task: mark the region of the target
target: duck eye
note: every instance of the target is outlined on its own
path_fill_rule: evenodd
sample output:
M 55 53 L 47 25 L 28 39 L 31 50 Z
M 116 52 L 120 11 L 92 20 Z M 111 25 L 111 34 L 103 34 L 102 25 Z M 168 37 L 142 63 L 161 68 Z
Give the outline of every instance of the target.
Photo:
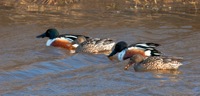
M 49 29 L 46 33 L 46 36 L 49 37 L 50 36 L 50 32 Z

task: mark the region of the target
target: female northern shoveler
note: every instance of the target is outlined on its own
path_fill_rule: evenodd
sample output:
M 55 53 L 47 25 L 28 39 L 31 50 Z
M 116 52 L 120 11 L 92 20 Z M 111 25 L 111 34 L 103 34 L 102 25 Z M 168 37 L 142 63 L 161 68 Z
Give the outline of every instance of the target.
M 78 37 L 74 42 L 75 44 L 79 44 L 77 48 L 76 47 L 76 51 L 77 53 L 81 52 L 92 53 L 99 53 L 103 52 L 102 53 L 107 51 L 111 51 L 113 46 L 115 45 L 115 42 L 112 40 L 108 38 L 104 39 L 98 38 L 91 38 L 87 39 L 83 36 L 78 36 Z
M 125 60 L 131 57 L 136 54 L 140 54 L 145 57 L 152 56 L 160 56 L 161 54 L 161 52 L 160 52 L 154 48 L 160 45 L 159 44 L 151 43 L 139 43 L 133 44 L 129 46 L 128 46 L 126 42 L 122 41 L 120 42 L 119 42 L 116 44 L 114 49 L 110 55 L 107 56 L 110 57 L 111 57 L 117 53 L 118 53 L 118 59 L 121 61 Z
M 135 54 L 137 55 L 133 55 L 130 59 L 129 63 L 128 64 L 125 68 L 126 71 L 133 63 L 134 65 L 134 69 L 137 71 L 142 71 L 153 70 L 157 70 L 172 69 L 172 70 L 174 69 L 178 69 L 178 67 L 182 65 L 178 60 L 182 60 L 182 58 L 180 57 L 175 57 L 159 56 L 154 56 L 146 57 L 146 58 L 143 56 L 139 54 Z
M 77 40 L 75 39 L 79 36 L 83 36 L 84 35 L 79 35 L 65 34 L 59 35 L 58 31 L 55 29 L 48 29 L 46 32 L 36 37 L 38 38 L 42 38 L 47 37 L 50 39 L 46 42 L 46 46 L 51 46 L 64 48 L 70 50 L 76 50 L 74 49 L 78 46 L 73 46 L 72 43 L 72 41 Z M 90 37 L 85 36 L 84 37 L 88 39 Z

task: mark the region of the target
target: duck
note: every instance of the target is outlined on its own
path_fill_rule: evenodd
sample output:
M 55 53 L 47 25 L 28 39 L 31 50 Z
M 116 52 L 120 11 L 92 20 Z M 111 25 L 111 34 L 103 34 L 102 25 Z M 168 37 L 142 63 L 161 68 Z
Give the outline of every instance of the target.
M 82 35 L 66 34 L 62 34 L 60 35 L 57 29 L 53 28 L 49 28 L 51 29 L 47 29 L 46 32 L 40 35 L 36 36 L 36 38 L 45 38 L 45 37 L 49 38 L 46 43 L 46 46 L 50 46 L 59 47 L 72 51 L 70 50 L 75 50 L 77 46 L 77 44 L 72 44 L 73 41 L 77 39 L 78 36 L 82 36 L 86 38 L 86 39 L 90 38 L 90 37 Z
M 161 52 L 156 49 L 154 49 L 158 46 L 160 46 L 160 44 L 154 43 L 138 43 L 132 44 L 128 46 L 128 45 L 125 41 L 121 41 L 117 43 L 116 43 L 113 50 L 112 51 L 108 56 L 108 58 L 110 58 L 116 54 L 118 53 L 118 60 L 121 61 L 128 59 L 134 55 L 136 54 L 140 54 L 145 57 L 154 56 L 160 56 L 161 54 Z
M 130 59 L 129 63 L 126 65 L 125 70 L 127 70 L 132 64 L 133 66 L 135 71 L 141 71 L 156 70 L 176 70 L 180 67 L 178 66 L 184 65 L 179 61 L 183 59 L 182 57 L 166 56 L 155 56 L 145 57 L 140 54 L 135 54 L 137 55 L 133 55 Z
M 78 46 L 75 51 L 77 53 L 82 53 L 80 52 L 88 53 L 92 53 L 96 54 L 101 53 L 107 54 L 107 52 L 110 52 L 115 44 L 115 41 L 109 38 L 90 38 L 88 39 L 84 36 L 78 36 L 76 40 L 73 41 L 74 44 L 78 44 Z

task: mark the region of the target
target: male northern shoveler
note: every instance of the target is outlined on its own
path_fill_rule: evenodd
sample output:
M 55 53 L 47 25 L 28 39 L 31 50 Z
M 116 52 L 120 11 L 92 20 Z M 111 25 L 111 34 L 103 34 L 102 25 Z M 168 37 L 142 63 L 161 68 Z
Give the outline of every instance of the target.
M 78 37 L 74 42 L 75 44 L 79 44 L 79 45 L 76 49 L 76 51 L 77 53 L 82 52 L 90 53 L 94 53 L 98 54 L 96 53 L 101 53 L 102 51 L 102 53 L 107 51 L 111 51 L 113 46 L 115 45 L 115 42 L 112 40 L 108 38 L 104 39 L 98 38 L 91 38 L 87 39 L 83 36 L 78 36 Z
M 118 53 L 118 59 L 121 61 L 125 60 L 131 57 L 136 54 L 140 54 L 145 57 L 154 56 L 160 56 L 161 54 L 161 52 L 160 52 L 154 48 L 160 45 L 159 44 L 153 43 L 139 43 L 133 44 L 129 46 L 128 46 L 126 42 L 122 41 L 120 42 L 119 42 L 116 44 L 114 49 L 108 57 L 111 57 L 117 53 Z
M 72 41 L 77 40 L 75 39 L 79 36 L 83 36 L 84 35 L 79 35 L 65 34 L 59 35 L 59 32 L 55 29 L 51 28 L 53 29 L 49 29 L 44 33 L 36 37 L 38 38 L 42 38 L 47 37 L 50 39 L 46 42 L 46 46 L 51 46 L 64 48 L 70 50 L 76 50 L 74 49 L 78 46 L 73 46 L 72 43 Z M 85 36 L 84 37 L 88 39 L 90 37 Z
M 178 69 L 178 67 L 182 65 L 182 64 L 178 61 L 183 59 L 180 57 L 176 57 L 160 56 L 154 56 L 146 57 L 146 58 L 143 56 L 139 54 L 135 54 L 137 55 L 133 55 L 130 59 L 129 63 L 128 64 L 125 68 L 126 71 L 128 68 L 129 67 L 133 64 L 134 64 L 134 68 L 136 71 L 140 71 L 155 70 L 165 70 L 169 69 L 167 70 L 172 69 L 170 70 Z

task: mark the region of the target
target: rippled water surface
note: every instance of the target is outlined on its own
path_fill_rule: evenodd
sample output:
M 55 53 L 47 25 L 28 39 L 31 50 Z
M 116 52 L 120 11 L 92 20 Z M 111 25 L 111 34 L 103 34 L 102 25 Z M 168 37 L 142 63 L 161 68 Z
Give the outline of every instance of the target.
M 9 3 L 1 3 L 0 8 L 0 32 L 1 40 L 0 49 L 0 94 L 4 96 L 42 96 L 65 95 L 103 95 L 108 95 L 153 96 L 157 95 L 188 96 L 200 96 L 200 66 L 199 62 L 200 57 L 199 52 L 200 54 L 200 20 L 198 15 L 176 14 L 142 13 L 131 10 L 127 11 L 123 10 L 109 10 L 99 7 L 104 5 L 92 4 L 76 4 L 70 7 L 66 6 L 62 7 L 53 6 L 45 7 L 33 5 L 25 6 L 20 6 Z M 42 39 L 34 38 L 38 35 L 45 32 L 49 28 L 57 28 L 60 33 L 82 34 L 94 37 L 106 38 L 108 37 L 118 41 L 125 40 L 128 44 L 139 42 L 154 42 L 162 45 L 157 49 L 161 51 L 166 55 L 175 56 L 179 56 L 184 57 L 183 64 L 178 71 L 163 71 L 141 72 L 135 72 L 133 68 L 131 68 L 127 71 L 123 70 L 123 68 L 128 61 L 118 62 L 117 60 L 111 61 L 103 54 L 84 54 L 86 53 L 71 54 L 67 51 L 59 48 L 44 46 L 48 38 Z

